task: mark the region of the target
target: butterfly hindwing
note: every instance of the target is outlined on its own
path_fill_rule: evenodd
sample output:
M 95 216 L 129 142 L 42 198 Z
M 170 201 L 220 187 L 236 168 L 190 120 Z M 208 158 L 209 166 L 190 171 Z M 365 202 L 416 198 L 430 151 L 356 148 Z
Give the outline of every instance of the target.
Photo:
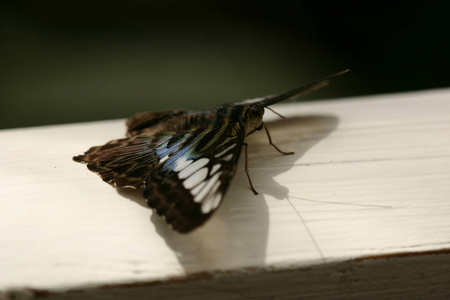
M 105 181 L 119 187 L 140 188 L 144 188 L 144 180 L 153 169 L 158 165 L 159 159 L 156 149 L 173 135 L 158 135 L 152 137 L 138 136 L 110 141 L 106 145 L 92 147 L 82 155 L 74 157 L 74 161 L 81 162 L 87 164 L 88 169 L 96 173 Z
M 202 131 L 191 132 L 177 137 L 158 148 L 161 161 L 160 165 L 151 172 L 145 181 L 144 196 L 147 200 L 150 207 L 154 208 L 159 215 L 164 216 L 167 222 L 176 230 L 180 232 L 188 232 L 204 223 L 218 207 L 224 196 L 235 173 L 245 135 L 241 125 L 237 123 L 232 125 L 208 128 Z M 190 137 L 195 133 L 195 138 Z M 168 157 L 166 153 L 171 153 Z
M 185 121 L 186 117 L 190 112 L 183 110 L 178 110 L 176 111 L 155 111 L 143 112 L 138 114 L 127 120 L 127 136 L 132 136 L 141 135 L 152 136 L 158 134 L 162 134 L 169 133 L 175 131 L 176 127 L 177 126 Z

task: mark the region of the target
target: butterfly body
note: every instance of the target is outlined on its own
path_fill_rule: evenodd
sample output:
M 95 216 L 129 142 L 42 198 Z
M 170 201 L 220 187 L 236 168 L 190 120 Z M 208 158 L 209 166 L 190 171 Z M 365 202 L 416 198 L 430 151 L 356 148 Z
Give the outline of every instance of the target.
M 263 118 L 265 107 L 321 85 L 329 78 L 343 73 L 341 72 L 314 83 L 279 96 L 271 96 L 255 100 L 222 105 L 214 109 L 197 112 L 184 110 L 151 112 L 140 113 L 127 121 L 127 138 L 114 140 L 102 146 L 92 147 L 82 155 L 74 157 L 75 161 L 85 163 L 90 170 L 96 173 L 105 181 L 118 187 L 141 188 L 149 206 L 166 219 L 173 229 L 180 232 L 188 232 L 203 224 L 219 206 L 235 174 L 246 136 L 264 127 Z

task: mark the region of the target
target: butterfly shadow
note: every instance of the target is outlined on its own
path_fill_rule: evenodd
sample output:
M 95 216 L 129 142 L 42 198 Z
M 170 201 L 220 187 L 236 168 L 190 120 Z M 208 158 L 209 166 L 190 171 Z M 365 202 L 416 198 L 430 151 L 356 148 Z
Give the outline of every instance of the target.
M 269 145 L 264 132 L 256 133 L 248 137 L 246 141 L 249 145 L 248 157 L 249 169 L 253 183 L 259 194 L 255 196 L 250 189 L 244 170 L 244 154 L 241 158 L 236 175 L 226 196 L 220 207 L 210 220 L 201 227 L 188 234 L 180 234 L 172 230 L 156 213 L 152 213 L 150 220 L 154 225 L 158 234 L 164 239 L 166 243 L 173 251 L 186 274 L 194 274 L 200 272 L 219 270 L 237 270 L 245 268 L 265 267 L 266 263 L 266 254 L 270 222 L 269 210 L 264 195 L 270 195 L 278 199 L 286 198 L 289 192 L 287 188 L 276 182 L 273 178 L 279 174 L 287 171 L 312 147 L 328 135 L 337 127 L 338 119 L 333 116 L 316 115 L 318 116 L 293 117 L 266 123 L 274 143 L 283 150 L 290 151 L 295 151 L 295 155 L 282 155 Z M 120 189 L 119 194 L 147 208 L 141 191 L 130 191 Z
M 288 152 L 293 150 L 294 155 L 285 155 L 281 154 L 273 147 L 269 143 L 265 133 L 261 132 L 247 138 L 247 142 L 249 145 L 249 153 L 248 162 L 252 180 L 257 190 L 263 194 L 272 196 L 277 199 L 287 199 L 289 191 L 286 187 L 279 183 L 274 178 L 278 175 L 284 173 L 293 167 L 295 163 L 301 163 L 301 157 L 309 150 L 335 130 L 339 122 L 337 117 L 329 115 L 311 115 L 302 117 L 289 117 L 288 119 L 278 120 L 271 122 L 265 122 L 268 128 L 274 144 L 282 150 Z

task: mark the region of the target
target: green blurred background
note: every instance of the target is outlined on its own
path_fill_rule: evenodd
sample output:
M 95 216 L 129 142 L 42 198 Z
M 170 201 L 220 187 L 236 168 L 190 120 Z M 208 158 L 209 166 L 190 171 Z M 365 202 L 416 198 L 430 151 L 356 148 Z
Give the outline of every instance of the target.
M 204 109 L 220 104 L 271 94 L 280 93 L 349 67 L 352 72 L 334 80 L 329 87 L 303 97 L 310 100 L 448 87 L 449 45 L 448 7 L 445 1 L 424 2 L 312 1 L 50 1 L 39 1 L 3 1 L 0 5 L 1 31 L 0 68 L 0 128 L 7 128 L 130 117 L 139 111 L 177 108 Z

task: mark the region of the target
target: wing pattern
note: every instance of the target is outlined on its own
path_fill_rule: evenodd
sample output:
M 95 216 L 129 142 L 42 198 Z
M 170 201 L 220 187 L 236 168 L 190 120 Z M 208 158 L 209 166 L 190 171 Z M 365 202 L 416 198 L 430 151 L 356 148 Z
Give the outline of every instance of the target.
M 218 207 L 235 173 L 245 135 L 241 125 L 231 125 L 224 127 L 216 127 L 200 132 L 190 133 L 177 137 L 177 141 L 170 141 L 157 149 L 160 163 L 156 169 L 150 173 L 145 182 L 144 196 L 147 200 L 150 207 L 154 208 L 159 215 L 164 216 L 166 220 L 176 231 L 187 232 L 204 223 Z M 189 139 L 191 134 L 195 134 L 196 139 Z
M 165 219 L 174 229 L 180 232 L 188 232 L 204 223 L 218 207 L 235 173 L 245 136 L 244 128 L 239 122 L 222 126 L 212 126 L 191 131 L 178 133 L 174 132 L 149 136 L 139 135 L 112 141 L 102 146 L 92 147 L 83 155 L 73 157 L 75 161 L 86 163 L 89 169 L 101 176 L 103 180 L 120 187 L 144 188 L 144 196 L 147 200 L 149 206 Z

